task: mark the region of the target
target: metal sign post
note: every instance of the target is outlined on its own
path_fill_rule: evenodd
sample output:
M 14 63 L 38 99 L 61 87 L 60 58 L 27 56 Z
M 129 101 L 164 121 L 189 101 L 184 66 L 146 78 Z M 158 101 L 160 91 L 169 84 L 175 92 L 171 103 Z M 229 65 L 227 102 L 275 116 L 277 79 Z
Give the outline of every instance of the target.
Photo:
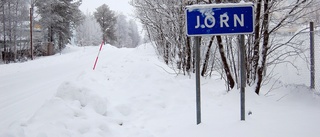
M 201 100 L 200 79 L 200 38 L 201 37 L 197 36 L 193 39 L 195 39 L 195 57 L 196 63 L 195 61 L 196 69 L 196 105 L 197 121 L 197 125 L 201 123 Z
M 245 91 L 246 81 L 245 58 L 245 39 L 244 35 L 240 35 L 239 44 L 240 61 L 240 71 L 241 79 L 240 83 L 241 81 L 240 90 L 240 108 L 241 120 L 244 121 L 245 119 Z
M 195 36 L 196 72 L 196 104 L 197 120 L 197 124 L 201 124 L 201 109 L 200 86 L 200 40 L 199 36 L 214 35 L 223 35 L 240 34 L 240 49 L 241 79 L 241 87 L 240 91 L 241 95 L 241 120 L 245 120 L 245 88 L 246 82 L 245 77 L 246 73 L 245 66 L 245 55 L 244 34 L 252 34 L 254 31 L 254 12 L 253 3 L 235 3 L 233 4 L 230 3 L 226 4 L 213 4 L 197 5 L 193 5 L 187 6 L 185 11 L 186 17 L 186 31 L 188 36 Z

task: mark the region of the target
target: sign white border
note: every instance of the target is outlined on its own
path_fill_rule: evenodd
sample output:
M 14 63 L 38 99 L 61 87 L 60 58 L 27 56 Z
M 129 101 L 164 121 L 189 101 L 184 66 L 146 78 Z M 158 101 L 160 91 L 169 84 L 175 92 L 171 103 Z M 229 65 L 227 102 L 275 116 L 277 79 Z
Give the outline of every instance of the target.
M 255 14 L 254 4 L 250 2 L 241 2 L 239 3 L 229 3 L 211 4 L 197 4 L 186 6 L 185 13 L 186 27 L 186 35 L 191 37 L 192 36 L 208 36 L 225 35 L 232 35 L 249 34 L 253 34 L 255 30 L 255 19 L 254 12 Z M 195 9 L 201 9 L 218 8 L 232 8 L 234 7 L 252 7 L 252 14 L 253 12 L 252 19 L 252 23 L 253 27 L 252 32 L 247 32 L 231 33 L 213 34 L 188 34 L 188 29 L 187 14 L 187 10 L 191 11 Z

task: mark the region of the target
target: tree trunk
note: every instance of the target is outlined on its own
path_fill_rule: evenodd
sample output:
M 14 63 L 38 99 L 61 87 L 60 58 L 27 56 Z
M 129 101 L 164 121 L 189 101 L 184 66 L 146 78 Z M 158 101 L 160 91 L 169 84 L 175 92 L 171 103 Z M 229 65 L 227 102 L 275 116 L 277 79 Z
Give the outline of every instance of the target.
M 191 50 L 190 37 L 187 37 L 186 48 L 186 63 L 184 64 L 186 64 L 185 68 L 186 66 L 186 71 L 189 72 L 190 72 L 191 66 L 191 58 L 192 54 L 191 56 Z
M 8 18 L 9 16 L 8 21 L 8 26 L 9 30 L 8 31 L 9 35 L 8 33 L 9 41 L 9 45 L 8 43 L 9 47 L 9 52 L 11 52 L 12 44 L 12 22 L 11 7 L 11 1 L 9 1 L 8 4 Z M 9 60 L 12 60 L 11 56 Z
M 164 48 L 165 52 L 164 50 L 164 56 L 165 62 L 168 66 L 169 62 L 169 43 L 167 42 L 165 42 L 165 50 Z
M 235 83 L 234 84 L 234 80 L 231 74 L 231 72 L 229 66 L 227 62 L 227 60 L 225 56 L 224 48 L 222 42 L 221 36 L 218 35 L 217 38 L 219 49 L 219 50 L 221 57 L 223 65 L 223 67 L 225 71 L 227 77 L 227 81 L 228 85 L 231 89 L 233 88 Z
M 5 24 L 6 20 L 5 11 L 5 7 L 3 4 L 3 36 L 4 46 L 4 50 L 3 54 L 4 52 L 3 58 L 5 65 L 7 63 L 6 54 L 7 50 L 6 52 L 6 22 Z
M 263 22 L 262 26 L 264 30 L 263 33 L 263 39 L 262 60 L 261 65 L 258 70 L 257 79 L 258 77 L 257 85 L 255 90 L 256 94 L 258 94 L 259 95 L 263 78 L 263 73 L 266 67 L 267 55 L 267 54 L 269 47 L 268 48 L 269 40 L 269 32 L 268 28 L 269 24 L 269 0 L 265 0 L 264 5 L 264 11 Z
M 250 66 L 252 65 L 251 69 L 249 73 L 247 73 L 248 81 L 251 78 L 252 81 L 250 82 L 254 82 L 256 78 L 256 75 L 259 62 L 260 54 L 259 56 L 260 40 L 260 22 L 261 8 L 261 4 L 262 0 L 258 0 L 257 4 L 256 13 L 255 21 L 256 25 L 255 24 L 254 41 L 253 56 L 251 57 Z M 247 83 L 250 84 L 252 83 Z M 266 12 L 265 14 L 267 14 Z
M 219 50 L 221 57 L 224 69 L 227 77 L 227 81 L 228 85 L 231 89 L 233 88 L 235 83 L 233 77 L 232 77 L 230 69 L 228 64 L 227 61 L 224 50 L 222 42 L 222 39 L 220 35 L 216 36 L 217 38 L 219 49 Z M 223 1 L 221 0 L 216 0 L 216 3 L 220 3 Z
M 214 40 L 214 36 L 212 36 L 210 41 L 208 47 L 205 57 L 205 58 L 202 69 L 201 74 L 201 76 L 204 76 L 207 71 L 209 61 L 211 48 L 212 45 Z
M 62 34 L 60 31 L 59 36 L 59 43 L 58 41 L 59 45 L 59 49 L 60 53 L 61 54 L 63 46 L 63 42 L 64 44 Z
M 18 13 L 19 1 L 16 1 L 15 10 L 15 16 L 14 25 L 13 32 L 14 36 L 13 40 L 14 39 L 13 43 L 14 45 L 14 60 L 17 60 L 17 28 L 18 20 L 17 22 L 18 18 Z

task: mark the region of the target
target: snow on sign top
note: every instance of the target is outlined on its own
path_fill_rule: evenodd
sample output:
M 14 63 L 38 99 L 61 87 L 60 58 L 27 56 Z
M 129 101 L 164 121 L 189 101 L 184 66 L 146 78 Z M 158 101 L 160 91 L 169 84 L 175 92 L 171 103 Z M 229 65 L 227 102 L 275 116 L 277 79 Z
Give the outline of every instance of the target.
M 254 27 L 254 12 L 253 3 L 240 2 L 242 3 L 232 3 L 214 4 L 196 5 L 186 6 L 186 20 L 187 28 L 186 26 L 188 36 L 193 36 L 214 35 L 218 35 L 241 34 L 252 34 Z
M 238 7 L 251 6 L 255 5 L 251 2 L 243 2 L 243 1 L 239 3 L 227 3 L 211 4 L 199 4 L 189 5 L 185 7 L 191 11 L 195 9 L 201 9 L 216 8 L 232 7 Z

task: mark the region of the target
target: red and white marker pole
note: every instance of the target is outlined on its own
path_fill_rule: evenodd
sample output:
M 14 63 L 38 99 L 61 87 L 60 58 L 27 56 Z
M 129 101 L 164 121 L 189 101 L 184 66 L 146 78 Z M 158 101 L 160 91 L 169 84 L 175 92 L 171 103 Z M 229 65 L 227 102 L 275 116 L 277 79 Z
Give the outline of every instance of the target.
M 101 43 L 99 51 L 94 64 L 93 69 L 94 70 L 95 70 L 96 64 L 97 64 L 100 53 L 101 49 L 102 51 L 102 46 L 104 45 L 104 41 L 101 42 L 103 43 Z

